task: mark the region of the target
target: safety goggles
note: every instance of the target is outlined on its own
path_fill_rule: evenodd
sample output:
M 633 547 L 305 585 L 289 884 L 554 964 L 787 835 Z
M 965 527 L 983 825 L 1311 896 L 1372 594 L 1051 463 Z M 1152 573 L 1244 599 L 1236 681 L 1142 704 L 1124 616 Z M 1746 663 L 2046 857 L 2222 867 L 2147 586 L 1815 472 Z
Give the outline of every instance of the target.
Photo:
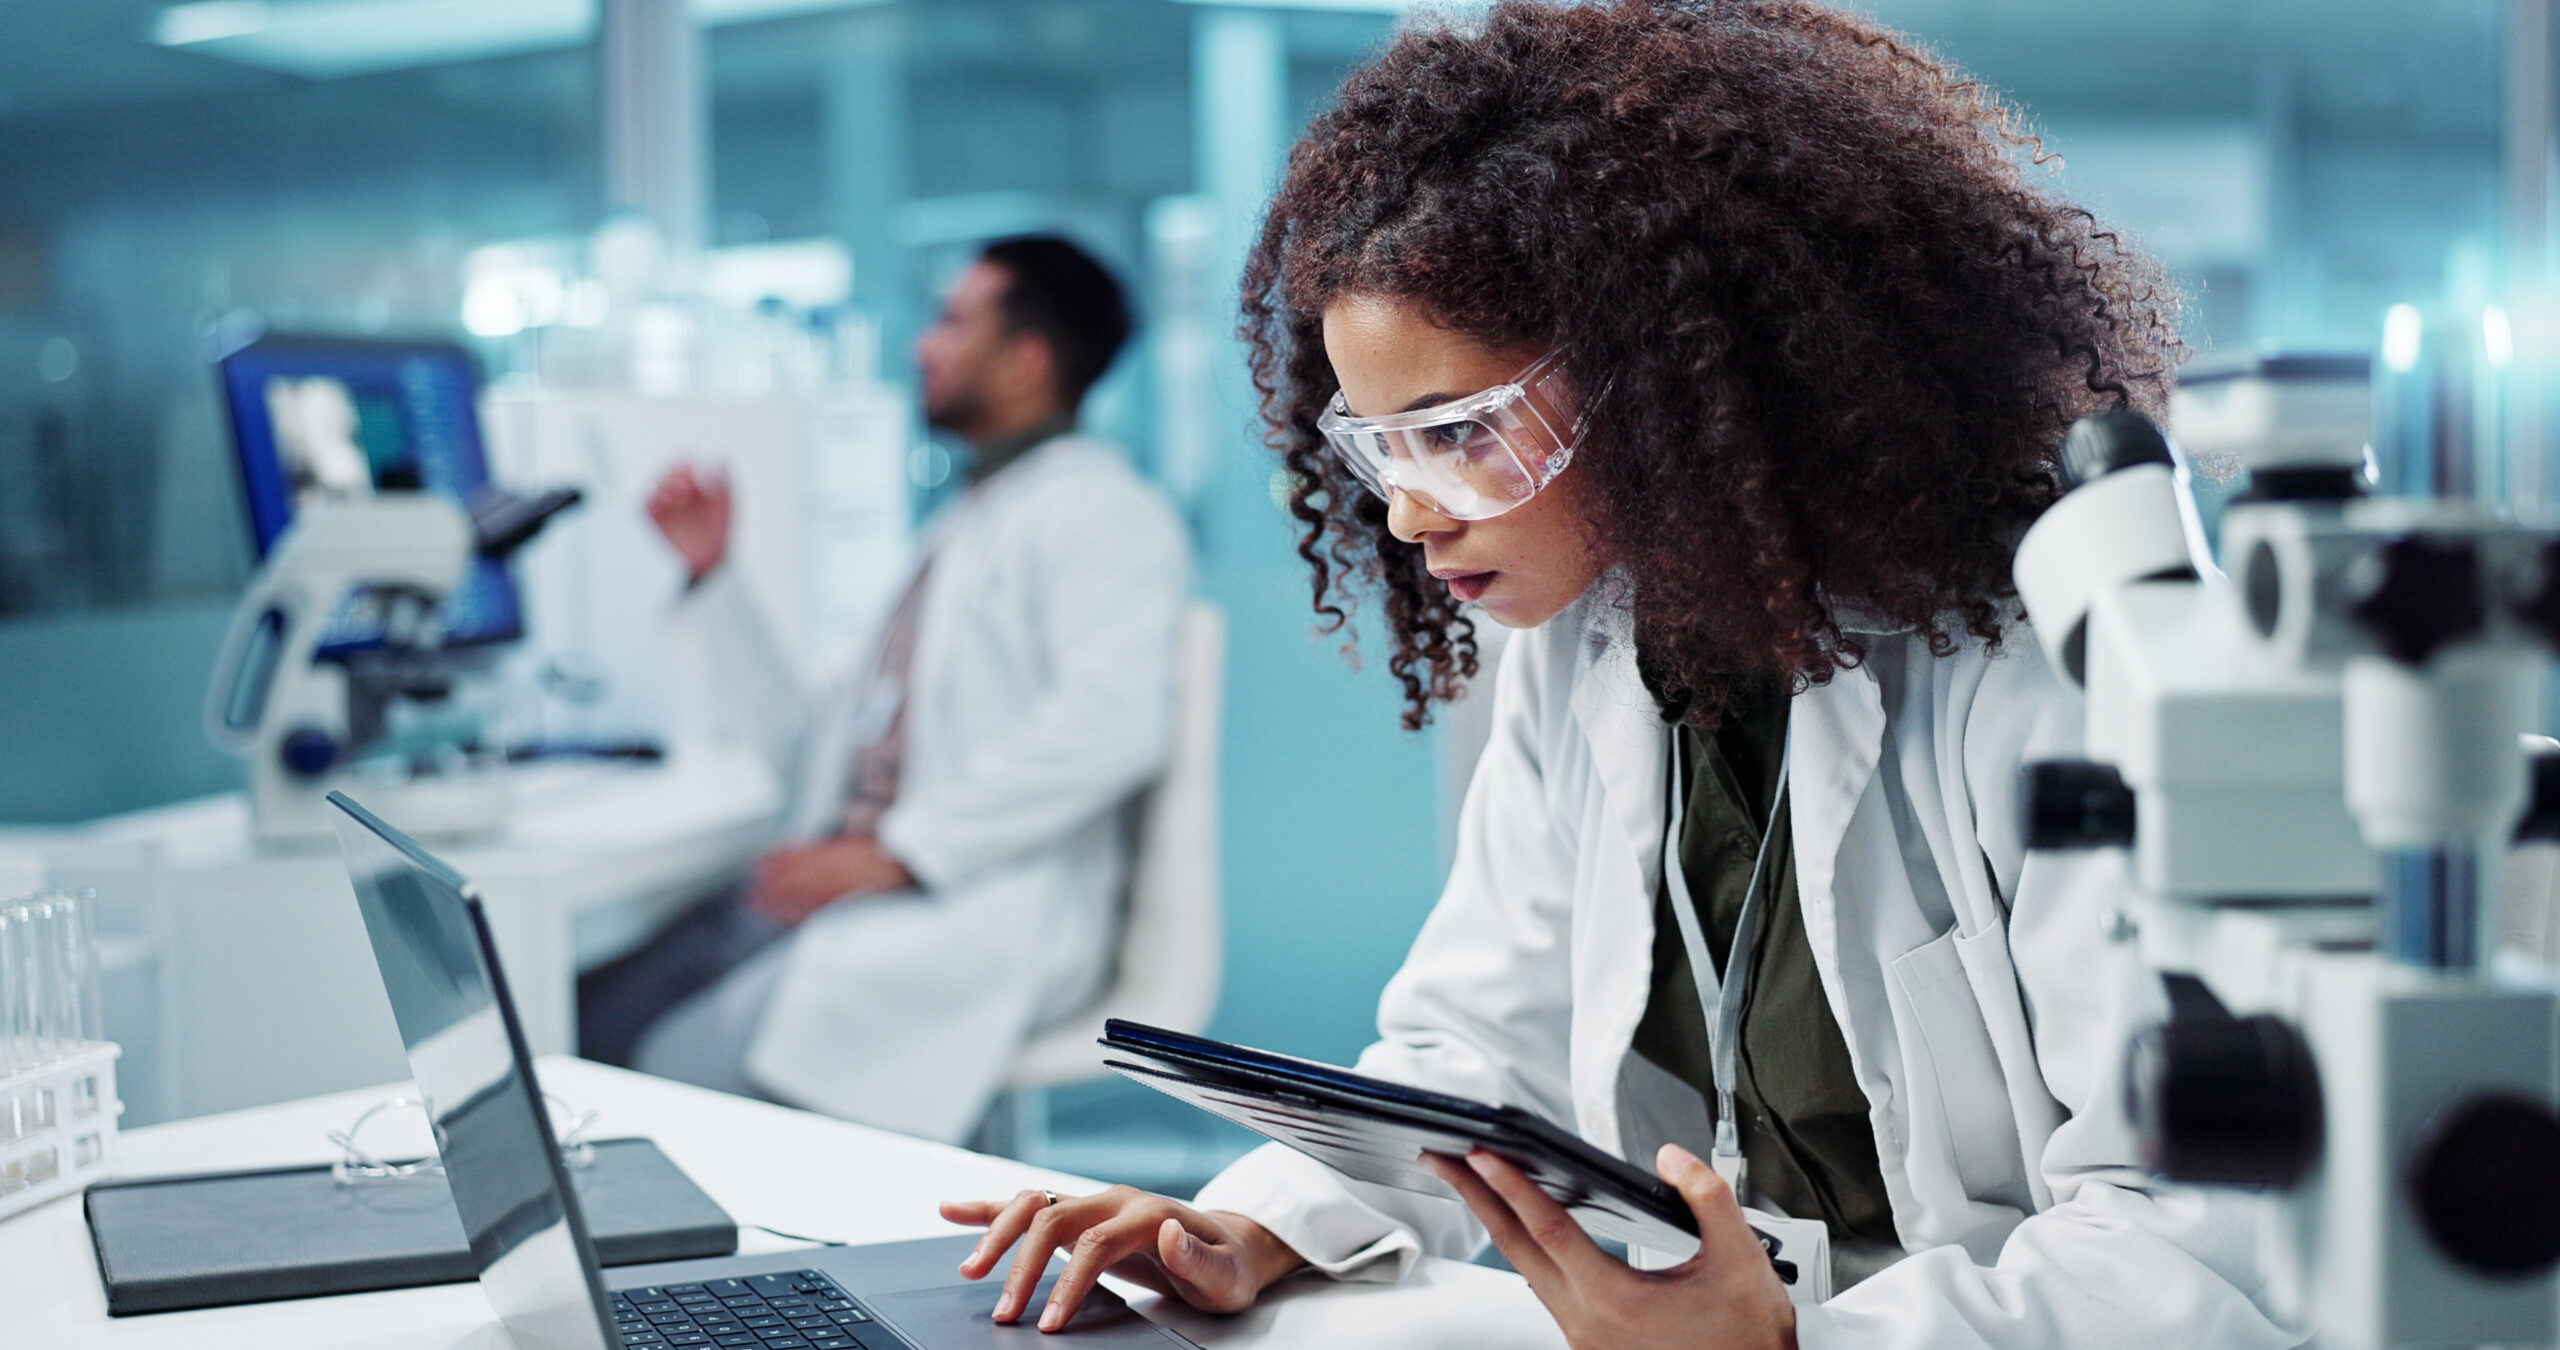
M 1388 500 L 1404 492 L 1440 515 L 1461 520 L 1482 520 L 1507 512 L 1536 494 L 1571 462 L 1580 427 L 1565 420 L 1572 416 L 1571 394 L 1559 356 L 1552 352 L 1505 383 L 1448 403 L 1376 417 L 1352 417 L 1339 391 L 1316 423 L 1332 450 L 1369 489 Z

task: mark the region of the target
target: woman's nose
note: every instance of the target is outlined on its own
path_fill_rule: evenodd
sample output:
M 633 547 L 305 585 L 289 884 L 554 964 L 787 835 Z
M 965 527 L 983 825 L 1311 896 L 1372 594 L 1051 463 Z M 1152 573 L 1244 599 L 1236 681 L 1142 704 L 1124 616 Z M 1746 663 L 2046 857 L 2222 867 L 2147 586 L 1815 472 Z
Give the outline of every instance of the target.
M 1389 511 L 1387 522 L 1391 533 L 1405 543 L 1416 543 L 1426 534 L 1448 532 L 1459 528 L 1460 522 L 1439 512 L 1428 498 L 1409 491 L 1394 489 L 1388 493 Z

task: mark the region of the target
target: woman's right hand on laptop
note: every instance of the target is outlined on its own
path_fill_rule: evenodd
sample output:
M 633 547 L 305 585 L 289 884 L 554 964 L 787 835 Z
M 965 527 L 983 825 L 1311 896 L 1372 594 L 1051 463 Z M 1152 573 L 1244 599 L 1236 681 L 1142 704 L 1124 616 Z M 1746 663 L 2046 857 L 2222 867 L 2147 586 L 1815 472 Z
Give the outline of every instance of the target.
M 1029 1189 L 1006 1201 L 945 1202 L 939 1210 L 945 1220 L 988 1229 L 959 1271 L 973 1281 L 988 1274 L 1018 1240 L 1021 1246 L 994 1308 L 994 1321 L 1007 1324 L 1020 1318 L 1053 1253 L 1064 1248 L 1070 1256 L 1037 1323 L 1045 1331 L 1063 1328 L 1102 1273 L 1115 1274 L 1210 1312 L 1231 1313 L 1250 1306 L 1264 1288 L 1304 1264 L 1295 1251 L 1255 1221 L 1234 1213 L 1196 1210 L 1173 1200 L 1123 1185 L 1091 1195 L 1066 1197 Z

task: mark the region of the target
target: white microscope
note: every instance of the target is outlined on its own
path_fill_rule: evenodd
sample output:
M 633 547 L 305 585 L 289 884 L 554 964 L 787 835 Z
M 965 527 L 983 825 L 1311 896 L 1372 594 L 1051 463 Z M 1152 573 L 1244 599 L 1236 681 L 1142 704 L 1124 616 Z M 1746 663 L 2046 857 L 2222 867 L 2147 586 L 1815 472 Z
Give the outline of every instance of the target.
M 2276 1308 L 2345 1348 L 2553 1343 L 2560 1319 L 2560 1041 L 2551 971 L 2491 961 L 2500 857 L 2520 827 L 2560 806 L 2560 779 L 2527 763 L 2530 700 L 2560 633 L 2560 538 L 2465 502 L 2372 498 L 2362 494 L 2370 402 L 2363 358 L 2272 358 L 2186 381 L 2172 419 L 2189 449 L 2238 452 L 2252 470 L 2252 491 L 2227 506 L 2221 531 L 2227 580 L 2205 562 L 2179 451 L 2148 421 L 2126 412 L 2083 421 L 2064 449 L 2069 492 L 2027 534 L 2016 559 L 2017 584 L 2051 660 L 2087 692 L 2087 761 L 2028 768 L 2031 846 L 2120 849 L 2137 904 L 2112 922 L 2164 976 L 2173 1013 L 2132 1048 L 2125 1085 L 2154 1170 L 2173 1180 L 2266 1192 L 2265 1263 Z
M 504 825 L 509 803 L 502 732 L 481 698 L 502 655 L 524 636 L 522 608 L 506 560 L 580 494 L 570 489 L 522 497 L 492 484 L 480 428 L 478 370 L 468 351 L 450 342 L 262 333 L 217 355 L 214 370 L 228 416 L 251 539 L 263 561 L 233 618 L 207 696 L 204 721 L 212 743 L 247 760 L 254 838 L 265 849 L 326 846 L 334 835 L 323 797 L 345 786 L 412 833 L 448 838 L 490 833 Z
M 453 496 L 433 491 L 393 492 L 307 502 L 251 582 L 226 634 L 205 706 L 208 738 L 248 761 L 254 836 L 262 846 L 288 847 L 334 837 L 324 798 L 333 789 L 358 785 L 378 810 L 421 836 L 458 837 L 491 832 L 503 825 L 510 800 L 497 747 L 457 747 L 451 763 L 366 763 L 389 731 L 389 710 L 405 701 L 435 704 L 451 697 L 456 682 L 485 668 L 486 654 L 446 652 L 439 603 L 461 584 L 477 558 L 502 560 L 580 496 L 571 488 L 529 497 L 487 490 L 467 509 Z M 328 659 L 321 652 L 346 606 L 381 639 L 362 653 Z

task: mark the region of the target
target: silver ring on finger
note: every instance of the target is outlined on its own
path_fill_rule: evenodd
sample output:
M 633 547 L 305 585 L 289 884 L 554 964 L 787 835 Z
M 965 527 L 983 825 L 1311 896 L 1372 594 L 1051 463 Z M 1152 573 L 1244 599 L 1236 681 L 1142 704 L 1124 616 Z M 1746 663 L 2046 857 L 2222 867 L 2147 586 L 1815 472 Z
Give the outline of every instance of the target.
M 1052 1207 L 1062 1202 L 1061 1198 L 1055 1191 L 1044 1189 L 1040 1193 L 1044 1202 L 1044 1207 Z

